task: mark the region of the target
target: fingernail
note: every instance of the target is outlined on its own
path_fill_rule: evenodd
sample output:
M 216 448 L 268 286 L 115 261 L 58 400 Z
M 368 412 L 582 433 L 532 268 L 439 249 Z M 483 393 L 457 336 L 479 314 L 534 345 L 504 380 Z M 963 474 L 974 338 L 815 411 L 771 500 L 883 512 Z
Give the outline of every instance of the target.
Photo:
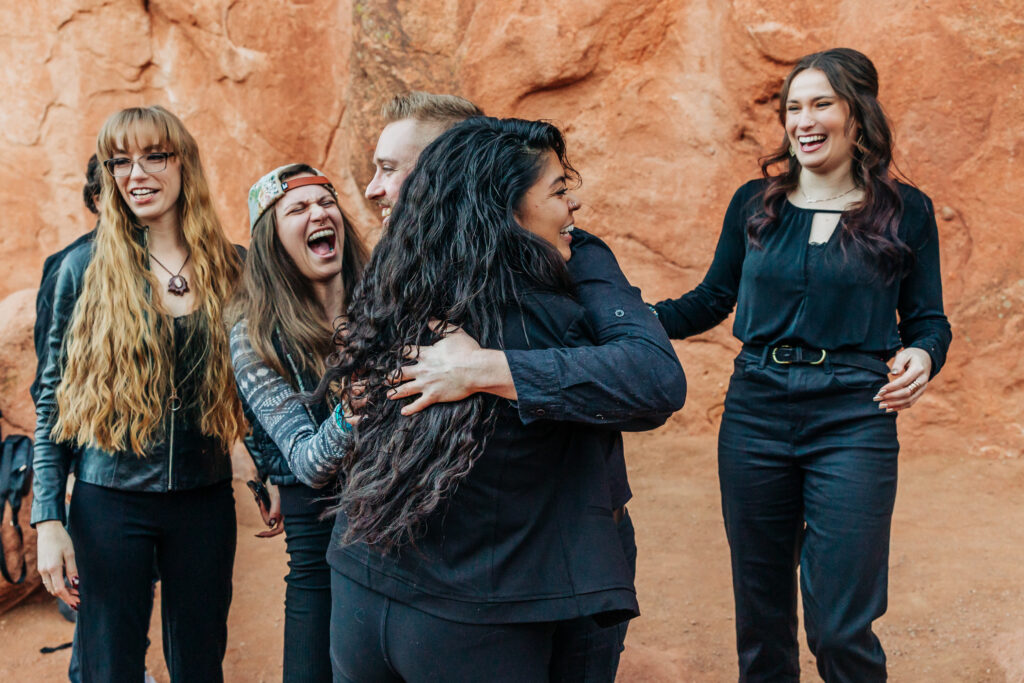
M 885 403 L 880 403 L 879 406 L 880 409 L 884 409 L 888 410 L 888 405 Z
M 895 410 L 890 408 L 887 408 L 885 412 L 887 413 L 891 413 L 896 411 Z
M 875 396 L 874 396 L 872 400 L 877 402 L 882 400 L 882 394 L 880 393 Z

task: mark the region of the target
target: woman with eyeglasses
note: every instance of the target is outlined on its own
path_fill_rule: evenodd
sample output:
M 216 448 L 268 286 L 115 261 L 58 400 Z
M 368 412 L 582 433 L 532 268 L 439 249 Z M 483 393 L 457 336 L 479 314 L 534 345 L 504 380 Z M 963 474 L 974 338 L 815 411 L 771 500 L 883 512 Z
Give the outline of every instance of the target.
M 289 683 L 331 682 L 332 678 L 329 650 L 330 614 L 330 572 L 326 559 L 333 521 L 321 518 L 328 506 L 324 493 L 300 482 L 268 432 L 281 427 L 282 409 L 289 393 L 263 394 L 249 402 L 244 398 L 254 379 L 272 373 L 295 392 L 313 391 L 324 371 L 326 358 L 334 349 L 331 341 L 334 322 L 344 314 L 368 253 L 355 229 L 340 208 L 335 188 L 323 173 L 305 164 L 293 164 L 270 171 L 252 186 L 248 196 L 251 240 L 241 284 L 230 309 L 232 355 L 245 413 L 252 426 L 255 448 L 251 449 L 259 474 L 278 489 L 289 563 L 285 601 L 283 680 Z M 302 406 L 302 413 L 317 424 L 326 420 L 334 406 L 328 401 Z
M 77 609 L 82 681 L 142 681 L 149 623 L 154 556 L 161 579 L 164 654 L 172 680 L 222 681 L 236 531 L 229 446 L 245 435 L 246 425 L 234 384 L 223 310 L 243 269 L 240 254 L 226 238 L 215 211 L 195 141 L 178 118 L 160 106 L 124 109 L 107 119 L 97 139 L 97 155 L 105 169 L 100 200 L 101 214 L 94 244 L 84 244 L 67 255 L 58 273 L 37 411 L 32 522 L 38 533 L 38 566 L 45 588 Z M 65 531 L 64 495 L 70 470 L 77 475 Z
M 762 161 L 763 179 L 748 182 L 736 192 L 728 208 L 712 264 L 702 283 L 681 298 L 660 302 L 656 308 L 670 338 L 686 338 L 718 325 L 737 307 L 733 332 L 743 343 L 728 390 L 720 431 L 718 459 L 723 513 L 731 552 L 740 681 L 798 681 L 797 566 L 808 644 L 825 681 L 885 681 L 885 655 L 871 624 L 886 610 L 889 536 L 897 482 L 897 413 L 916 404 L 943 363 L 952 337 L 942 302 L 938 235 L 931 200 L 917 188 L 897 181 L 892 172 L 892 134 L 878 97 L 878 73 L 868 57 L 852 49 L 837 48 L 802 57 L 782 85 L 778 111 L 783 134 L 780 146 Z

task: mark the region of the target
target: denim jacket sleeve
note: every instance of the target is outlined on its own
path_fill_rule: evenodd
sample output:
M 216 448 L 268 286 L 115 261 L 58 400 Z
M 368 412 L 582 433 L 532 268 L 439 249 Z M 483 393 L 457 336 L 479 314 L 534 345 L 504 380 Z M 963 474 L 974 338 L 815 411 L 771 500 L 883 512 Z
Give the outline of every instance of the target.
M 519 416 L 525 425 L 541 418 L 594 424 L 625 431 L 640 431 L 659 427 L 684 404 L 686 389 L 685 377 L 678 359 L 658 318 L 623 274 L 611 250 L 598 238 L 577 229 L 573 231 L 572 256 L 567 265 L 578 288 L 578 296 L 596 337 L 597 346 L 532 350 L 508 350 L 506 354 L 518 397 Z
M 239 393 L 263 428 L 276 445 L 297 478 L 304 483 L 315 488 L 324 487 L 335 480 L 339 465 L 351 438 L 350 433 L 341 430 L 332 416 L 317 426 L 299 400 L 299 395 L 284 379 L 263 363 L 249 342 L 247 321 L 241 321 L 233 327 L 230 337 L 232 362 Z
M 39 380 L 39 390 L 36 405 L 36 423 L 33 462 L 33 498 L 30 522 L 33 526 L 42 521 L 58 520 L 66 524 L 65 495 L 67 480 L 73 459 L 73 450 L 70 444 L 57 442 L 50 435 L 57 416 L 55 395 L 63 374 L 64 364 L 64 341 L 73 311 L 80 292 L 85 270 L 91 254 L 91 245 L 85 244 L 71 252 L 64 260 L 56 276 L 50 325 L 46 335 L 44 350 L 45 365 Z

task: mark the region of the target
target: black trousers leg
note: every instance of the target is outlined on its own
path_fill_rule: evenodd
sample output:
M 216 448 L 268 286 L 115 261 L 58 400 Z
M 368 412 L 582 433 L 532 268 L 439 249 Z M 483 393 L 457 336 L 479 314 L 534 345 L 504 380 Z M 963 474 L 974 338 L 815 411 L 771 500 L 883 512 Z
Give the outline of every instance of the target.
M 173 504 L 161 506 L 162 530 L 156 556 L 161 583 L 164 652 L 172 682 L 201 681 L 213 683 L 223 680 L 222 665 L 227 643 L 227 621 L 232 592 L 232 574 L 237 532 L 234 500 L 230 481 L 199 489 L 158 495 L 168 496 Z
M 762 681 L 766 682 L 799 681 L 799 669 L 796 608 L 797 602 L 796 568 L 803 522 L 802 471 L 791 461 L 719 445 L 719 470 L 724 520 L 731 553 L 740 680 L 746 682 Z
M 78 481 L 73 494 L 69 517 L 69 532 L 74 544 L 80 580 L 81 603 L 76 628 L 80 680 L 84 683 L 137 683 L 143 679 L 152 597 L 153 555 L 160 533 L 150 514 L 150 497 L 162 494 L 140 494 L 101 487 Z
M 284 520 L 287 550 L 289 557 L 289 572 L 286 578 L 283 680 L 287 683 L 329 683 L 332 679 L 331 665 L 329 653 L 330 643 L 331 593 L 330 570 L 325 559 L 334 520 L 319 520 L 316 511 L 308 514 L 286 514 Z
M 801 557 L 801 583 L 808 645 L 816 657 L 819 674 L 830 683 L 868 683 L 886 680 L 886 657 L 870 624 L 885 612 L 887 604 L 888 553 L 891 523 L 897 483 L 897 451 L 893 449 L 857 448 L 848 446 L 831 450 L 807 462 L 804 488 L 806 531 Z

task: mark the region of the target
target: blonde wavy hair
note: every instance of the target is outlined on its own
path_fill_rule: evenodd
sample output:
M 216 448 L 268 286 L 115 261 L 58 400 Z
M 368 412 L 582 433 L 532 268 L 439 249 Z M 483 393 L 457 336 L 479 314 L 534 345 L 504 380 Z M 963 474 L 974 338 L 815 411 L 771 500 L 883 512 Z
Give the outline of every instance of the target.
M 138 224 L 110 174 L 103 172 L 100 219 L 92 255 L 65 339 L 66 365 L 56 395 L 58 414 L 52 437 L 110 451 L 129 450 L 140 455 L 167 436 L 163 424 L 171 392 L 175 361 L 172 318 L 156 294 L 165 286 L 150 272 L 146 230 Z M 242 269 L 241 259 L 223 232 L 210 195 L 196 142 L 179 119 L 162 107 L 128 108 L 112 115 L 102 127 L 96 144 L 100 163 L 132 147 L 141 150 L 154 148 L 173 153 L 180 160 L 181 186 L 178 207 L 181 229 L 190 254 L 193 273 L 191 287 L 196 293 L 196 319 L 190 341 L 204 350 L 195 368 L 200 430 L 219 439 L 226 447 L 245 434 L 247 428 L 236 391 L 222 309 L 232 295 Z

